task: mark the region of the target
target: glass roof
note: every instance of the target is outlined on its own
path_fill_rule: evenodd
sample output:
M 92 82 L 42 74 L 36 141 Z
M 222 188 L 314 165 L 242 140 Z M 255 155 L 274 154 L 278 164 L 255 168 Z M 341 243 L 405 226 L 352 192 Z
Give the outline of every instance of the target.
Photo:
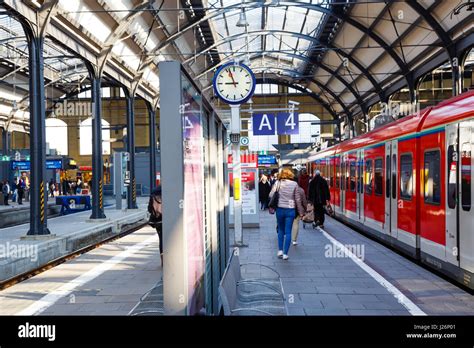
M 231 10 L 210 19 L 211 25 L 214 29 L 216 42 L 223 42 L 217 47 L 222 62 L 237 58 L 242 60 L 249 59 L 252 67 L 258 66 L 283 68 L 301 71 L 305 64 L 304 57 L 310 55 L 311 41 L 303 38 L 299 34 L 312 37 L 317 37 L 319 27 L 325 14 L 319 11 L 308 9 L 297 4 L 316 4 L 327 8 L 329 1 L 313 0 L 294 1 L 292 6 L 283 6 L 274 1 L 261 2 L 257 8 L 254 2 L 244 2 L 240 0 L 208 0 L 207 4 L 210 10 L 217 10 L 234 6 Z M 245 27 L 237 27 L 242 12 L 242 8 L 245 13 L 249 25 Z M 303 56 L 303 60 L 294 56 Z

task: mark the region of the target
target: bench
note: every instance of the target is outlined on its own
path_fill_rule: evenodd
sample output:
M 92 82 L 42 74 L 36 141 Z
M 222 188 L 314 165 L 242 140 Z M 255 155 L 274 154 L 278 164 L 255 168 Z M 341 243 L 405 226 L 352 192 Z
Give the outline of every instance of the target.
M 130 311 L 128 315 L 133 316 L 160 316 L 164 315 L 163 285 L 163 281 L 161 280 L 142 296 L 141 296 L 140 300 L 134 308 Z
M 275 270 L 267 266 L 256 263 L 252 263 L 240 264 L 239 255 L 239 249 L 235 248 L 231 255 L 223 276 L 219 286 L 219 294 L 224 315 L 287 315 L 286 301 L 279 273 Z M 242 273 L 249 277 L 242 277 Z
M 87 195 L 81 196 L 80 194 L 75 196 L 60 196 L 56 197 L 56 204 L 61 206 L 60 215 L 65 215 L 73 213 L 92 209 L 91 208 L 91 196 Z M 83 206 L 80 208 L 77 206 Z

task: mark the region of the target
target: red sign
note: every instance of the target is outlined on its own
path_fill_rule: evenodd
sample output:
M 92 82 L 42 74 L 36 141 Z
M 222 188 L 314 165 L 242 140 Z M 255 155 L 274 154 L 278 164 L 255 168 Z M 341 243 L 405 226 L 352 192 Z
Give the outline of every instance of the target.
M 257 168 L 258 166 L 258 154 L 241 154 L 241 167 L 244 168 Z M 228 160 L 227 162 L 229 166 L 231 166 L 233 161 L 232 154 L 228 154 Z
M 80 166 L 79 169 L 81 171 L 92 171 L 92 166 Z

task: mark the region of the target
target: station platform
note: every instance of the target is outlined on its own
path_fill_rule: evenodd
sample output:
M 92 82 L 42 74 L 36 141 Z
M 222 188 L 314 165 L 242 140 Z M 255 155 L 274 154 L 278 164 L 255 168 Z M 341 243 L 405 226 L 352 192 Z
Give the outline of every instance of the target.
M 16 202 L 10 202 L 9 205 L 0 205 L 0 228 L 2 228 L 19 225 L 29 221 L 30 207 L 30 201 L 23 201 L 23 205 L 20 205 Z M 48 198 L 48 217 L 54 217 L 59 215 L 61 208 L 56 202 L 55 198 Z
M 101 241 L 144 224 L 147 220 L 147 198 L 137 198 L 138 210 L 115 210 L 115 206 L 105 207 L 106 220 L 90 220 L 91 211 L 85 211 L 48 220 L 48 228 L 52 234 L 44 236 L 27 236 L 29 224 L 0 229 L 0 283 L 8 280 L 24 273 L 29 272 L 45 265 L 52 261 L 81 249 L 95 244 Z
M 152 228 L 148 226 L 141 229 L 57 266 L 32 278 L 6 289 L 0 292 L 0 315 L 127 315 L 139 301 L 141 296 L 149 290 L 161 277 L 161 268 L 157 232 Z
M 280 272 L 289 316 L 377 316 L 474 315 L 474 296 L 415 263 L 380 244 L 358 233 L 332 218 L 327 217 L 324 230 L 301 225 L 297 246 L 291 246 L 288 260 L 277 259 L 277 240 L 275 216 L 260 211 L 260 228 L 244 229 L 244 243 L 249 246 L 240 248 L 239 256 L 241 263 L 254 262 L 269 266 Z M 156 231 L 147 225 L 132 233 L 108 243 L 0 292 L 0 315 L 130 315 L 142 297 L 163 278 Z M 229 242 L 233 242 L 233 234 L 231 230 Z
M 298 239 L 299 244 L 290 248 L 289 259 L 285 261 L 277 258 L 276 217 L 265 211 L 260 213 L 260 229 L 244 229 L 244 244 L 249 245 L 240 249 L 240 262 L 256 262 L 272 267 L 280 273 L 286 298 L 289 315 L 462 315 L 474 315 L 474 296 L 397 253 L 355 231 L 334 219 L 327 217 L 323 229 L 314 229 L 308 224 L 305 230 L 301 222 Z

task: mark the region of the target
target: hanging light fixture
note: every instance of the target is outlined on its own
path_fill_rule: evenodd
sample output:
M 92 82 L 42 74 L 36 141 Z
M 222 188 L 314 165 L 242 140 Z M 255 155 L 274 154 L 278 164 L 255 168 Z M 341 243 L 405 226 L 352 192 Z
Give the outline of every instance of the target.
M 239 20 L 236 25 L 238 27 L 245 27 L 249 26 L 249 23 L 248 23 L 245 11 L 243 7 L 241 7 L 241 14 L 240 12 Z

